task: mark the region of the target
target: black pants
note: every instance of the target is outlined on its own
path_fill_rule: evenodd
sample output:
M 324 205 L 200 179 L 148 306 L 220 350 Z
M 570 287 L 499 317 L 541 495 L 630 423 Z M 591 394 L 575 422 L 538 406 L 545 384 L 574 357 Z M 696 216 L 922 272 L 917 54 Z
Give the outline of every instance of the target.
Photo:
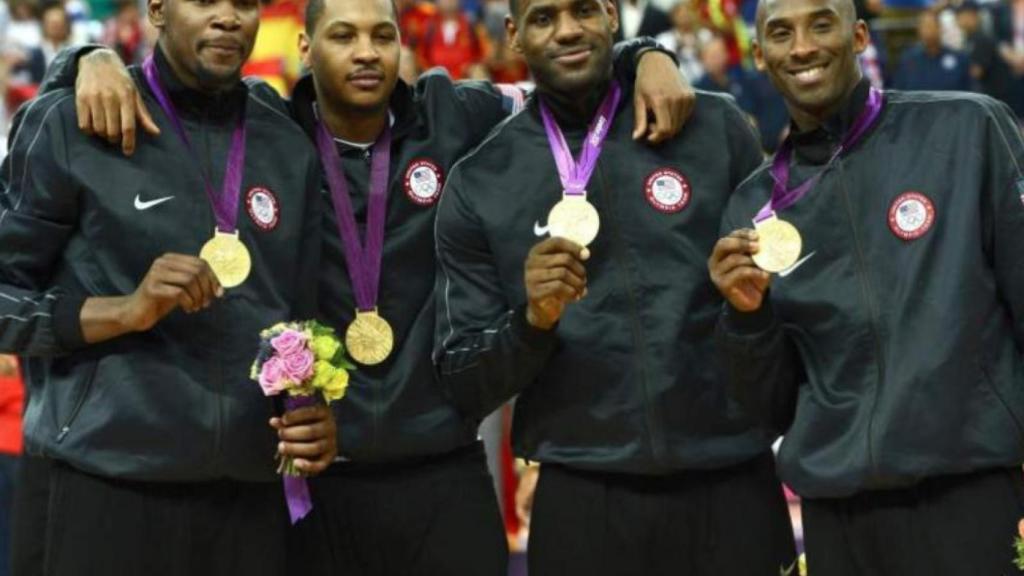
M 663 477 L 638 476 L 585 472 L 551 464 L 542 464 L 533 506 L 528 554 L 530 576 L 774 576 L 793 564 L 796 555 L 792 529 L 784 496 L 770 454 L 743 465 L 715 471 L 690 471 Z
M 14 576 L 219 576 L 228 575 L 263 576 L 283 576 L 287 575 L 285 560 L 288 519 L 280 482 L 248 483 L 229 481 L 198 483 L 153 483 L 118 480 L 90 475 L 54 461 L 49 468 L 49 494 L 45 513 L 37 509 L 18 509 L 28 531 L 45 531 L 41 547 L 30 546 L 30 553 L 42 553 L 36 564 L 20 563 Z
M 809 574 L 820 576 L 1001 576 L 1019 573 L 1012 563 L 1014 557 L 1013 542 L 1018 533 L 1017 524 L 1024 515 L 1024 476 L 1018 468 L 928 479 L 912 488 L 864 493 L 845 499 L 805 499 L 802 505 Z
M 11 575 L 16 576 L 41 576 L 43 572 L 43 564 L 45 555 L 46 523 L 49 494 L 51 460 L 26 454 L 21 457 L 17 473 L 14 502 L 12 510 L 11 545 Z
M 451 454 L 418 462 L 375 466 L 339 463 L 311 482 L 314 510 L 293 528 L 289 561 L 294 573 L 306 576 L 496 576 L 507 573 L 508 548 L 496 496 L 481 445 L 476 444 Z

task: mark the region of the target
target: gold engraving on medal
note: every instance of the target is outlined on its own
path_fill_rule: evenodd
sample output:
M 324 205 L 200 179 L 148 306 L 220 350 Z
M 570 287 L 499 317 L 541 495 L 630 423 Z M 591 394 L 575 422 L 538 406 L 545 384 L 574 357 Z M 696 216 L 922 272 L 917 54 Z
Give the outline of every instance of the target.
M 600 227 L 600 217 L 594 206 L 588 202 L 585 196 L 571 196 L 567 195 L 553 207 L 549 213 L 547 222 L 550 236 L 565 238 L 581 246 L 586 247 L 597 237 Z
M 774 215 L 759 223 L 755 223 L 755 228 L 758 234 L 759 252 L 751 256 L 756 265 L 767 272 L 776 273 L 783 271 L 795 264 L 799 259 L 802 248 L 802 238 L 797 228 L 788 222 L 780 219 Z
M 346 330 L 345 339 L 345 346 L 351 358 L 360 364 L 370 366 L 383 362 L 391 353 L 394 343 L 393 331 L 388 322 L 383 319 L 374 309 L 366 312 L 356 311 L 356 317 Z
M 227 288 L 233 288 L 242 284 L 247 278 L 251 270 L 251 258 L 248 250 L 239 238 L 238 232 L 225 233 L 215 229 L 214 236 L 202 247 L 199 257 L 207 262 L 217 277 L 222 287 Z

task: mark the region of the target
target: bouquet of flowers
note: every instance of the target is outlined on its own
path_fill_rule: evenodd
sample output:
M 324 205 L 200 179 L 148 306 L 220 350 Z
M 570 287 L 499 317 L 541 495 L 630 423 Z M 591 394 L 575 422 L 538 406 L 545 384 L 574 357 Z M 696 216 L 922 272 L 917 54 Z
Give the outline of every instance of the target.
M 290 411 L 322 401 L 328 404 L 343 397 L 347 389 L 349 373 L 355 367 L 346 358 L 344 348 L 333 329 L 314 321 L 278 323 L 261 332 L 259 353 L 252 367 L 250 377 L 258 382 L 265 396 L 285 395 L 285 408 Z M 296 469 L 291 457 L 282 457 L 278 471 L 283 475 L 286 497 L 293 524 L 305 516 L 312 507 L 307 486 L 301 472 Z
M 1014 562 L 1019 571 L 1024 572 L 1024 518 L 1018 522 L 1018 534 L 1014 541 L 1015 553 L 1016 553 Z

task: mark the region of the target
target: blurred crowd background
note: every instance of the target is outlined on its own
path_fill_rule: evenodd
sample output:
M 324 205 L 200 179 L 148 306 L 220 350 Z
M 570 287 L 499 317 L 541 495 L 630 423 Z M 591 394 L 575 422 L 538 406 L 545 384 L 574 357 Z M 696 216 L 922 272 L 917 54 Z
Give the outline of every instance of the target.
M 870 23 L 872 44 L 861 60 L 865 73 L 876 86 L 912 90 L 964 90 L 984 92 L 1008 103 L 1020 117 L 1024 115 L 1024 0 L 855 0 L 860 17 Z M 652 36 L 677 54 L 682 72 L 698 88 L 731 93 L 760 129 L 766 151 L 774 150 L 787 125 L 784 107 L 765 77 L 754 69 L 751 51 L 757 0 L 616 0 L 622 20 L 619 37 Z M 18 105 L 31 97 L 58 49 L 73 43 L 101 43 L 114 47 L 126 62 L 140 62 L 150 50 L 156 34 L 145 20 L 145 0 L 0 0 L 0 89 L 4 95 L 0 120 L 6 123 Z M 504 29 L 508 0 L 398 0 L 403 40 L 403 77 L 411 82 L 422 70 L 437 66 L 445 67 L 453 77 L 517 83 L 530 81 L 524 63 L 507 46 Z M 285 95 L 301 72 L 296 42 L 303 22 L 304 0 L 268 0 L 264 3 L 260 35 L 245 73 L 262 76 Z

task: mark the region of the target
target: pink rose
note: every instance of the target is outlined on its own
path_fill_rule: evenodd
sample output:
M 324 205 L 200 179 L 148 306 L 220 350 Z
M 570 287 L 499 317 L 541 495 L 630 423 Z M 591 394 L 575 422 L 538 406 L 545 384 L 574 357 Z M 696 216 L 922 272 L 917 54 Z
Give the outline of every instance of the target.
M 307 338 L 304 333 L 289 329 L 284 331 L 280 334 L 270 340 L 271 345 L 280 357 L 287 357 L 296 353 L 306 348 Z
M 284 381 L 286 377 L 284 370 L 284 364 L 280 358 L 276 357 L 272 357 L 265 362 L 262 367 L 259 376 L 259 383 L 263 391 L 266 396 L 272 396 L 278 394 L 284 390 Z
M 312 377 L 314 369 L 315 357 L 314 352 L 304 348 L 295 353 L 282 357 L 283 371 L 286 376 L 297 383 L 301 383 Z

